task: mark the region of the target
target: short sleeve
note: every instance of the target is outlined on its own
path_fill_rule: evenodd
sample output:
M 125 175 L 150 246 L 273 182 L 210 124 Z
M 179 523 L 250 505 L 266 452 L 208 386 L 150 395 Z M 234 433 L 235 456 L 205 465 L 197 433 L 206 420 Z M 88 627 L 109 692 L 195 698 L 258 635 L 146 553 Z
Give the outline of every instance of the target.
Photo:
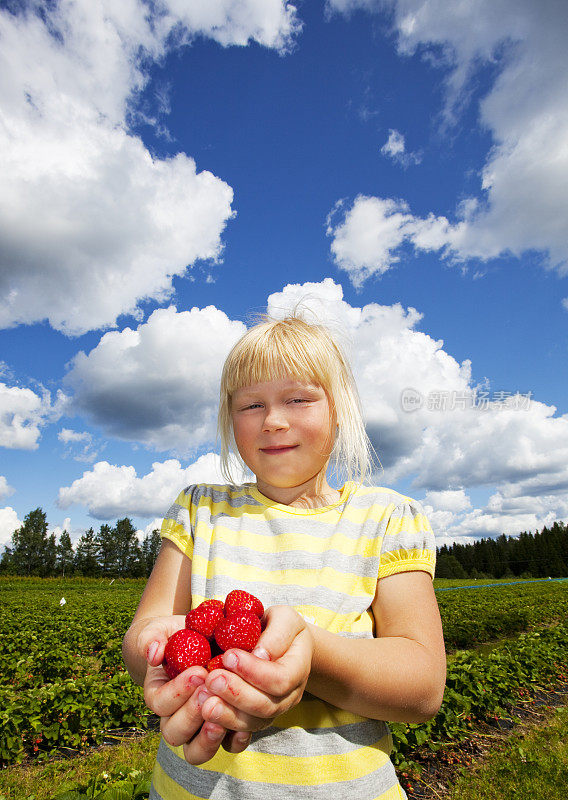
M 163 520 L 160 533 L 162 539 L 169 539 L 186 555 L 191 559 L 193 555 L 194 538 L 193 534 L 195 518 L 195 509 L 192 500 L 195 487 L 190 485 L 180 493 L 169 509 Z
M 428 520 L 420 503 L 409 498 L 405 500 L 395 507 L 388 521 L 381 548 L 378 577 L 382 578 L 399 572 L 416 571 L 427 571 L 433 579 L 435 570 L 436 552 L 435 538 Z

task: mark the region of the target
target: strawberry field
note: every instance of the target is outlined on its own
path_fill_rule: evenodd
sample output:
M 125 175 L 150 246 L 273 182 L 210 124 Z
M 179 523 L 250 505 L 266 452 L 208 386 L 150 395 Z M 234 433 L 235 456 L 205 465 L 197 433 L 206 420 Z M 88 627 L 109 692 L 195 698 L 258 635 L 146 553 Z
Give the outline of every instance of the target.
M 132 684 L 121 659 L 121 641 L 133 615 L 144 585 L 142 581 L 75 580 L 0 579 L 3 603 L 0 612 L 0 760 L 4 767 L 29 757 L 40 759 L 59 754 L 81 751 L 108 738 L 108 731 L 127 728 L 145 729 L 151 719 L 143 703 L 141 688 Z M 443 707 L 435 719 L 425 725 L 393 725 L 396 764 L 402 765 L 413 748 L 427 743 L 434 750 L 446 741 L 466 736 L 473 721 L 494 715 L 534 686 L 564 680 L 568 654 L 568 582 L 545 582 L 442 592 L 438 596 L 449 655 L 447 687 Z M 475 646 L 490 640 L 499 643 L 488 652 Z

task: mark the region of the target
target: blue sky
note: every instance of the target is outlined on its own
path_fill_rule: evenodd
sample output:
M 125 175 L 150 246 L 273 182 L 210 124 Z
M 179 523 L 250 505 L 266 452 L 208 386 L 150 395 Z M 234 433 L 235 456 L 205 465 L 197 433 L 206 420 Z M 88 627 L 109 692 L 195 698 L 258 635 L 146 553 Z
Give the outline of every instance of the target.
M 567 97 L 564 48 L 568 16 L 563 4 L 478 0 L 464 6 L 445 0 L 332 0 L 292 5 L 279 0 L 125 3 L 55 1 L 0 8 L 0 354 L 0 547 L 27 514 L 40 505 L 57 535 L 65 526 L 75 541 L 87 527 L 129 515 L 142 532 L 156 526 L 176 492 L 190 481 L 217 480 L 215 418 L 218 377 L 223 358 L 255 312 L 281 313 L 301 298 L 319 317 L 339 328 L 358 379 L 368 430 L 384 469 L 374 478 L 423 501 L 440 543 L 531 530 L 568 516 L 566 364 L 568 305 Z M 419 402 L 410 411 L 408 390 Z

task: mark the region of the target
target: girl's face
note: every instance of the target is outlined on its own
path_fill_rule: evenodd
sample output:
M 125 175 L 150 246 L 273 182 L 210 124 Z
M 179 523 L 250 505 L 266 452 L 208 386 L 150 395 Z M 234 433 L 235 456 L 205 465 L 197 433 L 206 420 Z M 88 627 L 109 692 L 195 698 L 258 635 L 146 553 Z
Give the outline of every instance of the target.
M 278 502 L 288 503 L 300 496 L 326 493 L 330 489 L 324 477 L 333 440 L 335 425 L 327 395 L 320 386 L 290 378 L 257 383 L 234 391 L 231 402 L 231 412 L 235 441 L 242 459 L 256 476 L 259 491 Z

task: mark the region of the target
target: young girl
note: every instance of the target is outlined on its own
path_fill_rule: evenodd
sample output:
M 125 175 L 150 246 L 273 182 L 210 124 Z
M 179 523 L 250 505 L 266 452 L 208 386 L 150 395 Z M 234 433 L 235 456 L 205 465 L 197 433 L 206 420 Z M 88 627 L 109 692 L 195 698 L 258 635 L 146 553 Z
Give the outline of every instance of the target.
M 370 468 L 370 450 L 350 369 L 327 329 L 293 316 L 253 326 L 232 349 L 223 369 L 219 417 L 225 485 L 193 484 L 180 493 L 162 522 L 163 545 L 123 644 L 124 661 L 133 680 L 144 686 L 145 703 L 161 718 L 161 737 L 149 798 L 168 800 L 214 798 L 250 800 L 347 797 L 351 800 L 389 800 L 406 797 L 389 758 L 392 742 L 386 721 L 423 722 L 435 715 L 441 703 L 445 680 L 445 654 L 440 618 L 432 585 L 435 557 L 434 536 L 419 503 L 394 491 L 363 485 Z M 235 587 L 257 595 L 266 607 L 262 635 L 253 653 L 229 649 L 222 658 L 226 668 L 210 672 L 193 666 L 170 681 L 161 666 L 167 637 L 184 626 L 184 615 L 205 599 L 223 599 Z M 231 450 L 255 474 L 256 482 L 237 485 L 230 480 Z M 328 484 L 326 476 L 331 455 L 351 478 L 338 490 Z

